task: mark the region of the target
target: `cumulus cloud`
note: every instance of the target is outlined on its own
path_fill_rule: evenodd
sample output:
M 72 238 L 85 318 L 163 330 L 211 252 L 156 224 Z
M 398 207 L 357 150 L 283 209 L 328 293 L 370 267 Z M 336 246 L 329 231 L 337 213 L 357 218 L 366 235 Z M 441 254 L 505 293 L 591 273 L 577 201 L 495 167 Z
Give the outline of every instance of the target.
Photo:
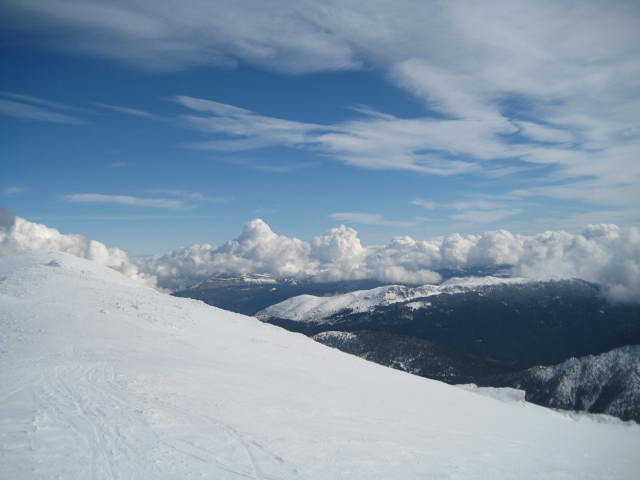
M 562 231 L 546 232 L 529 236 L 515 234 L 505 230 L 492 231 L 477 235 L 454 234 L 427 240 L 417 240 L 407 236 L 397 237 L 385 246 L 362 246 L 356 230 L 343 225 L 307 241 L 275 234 L 263 220 L 253 220 L 245 226 L 240 236 L 218 247 L 207 244 L 183 248 L 161 256 L 138 260 L 142 271 L 158 277 L 159 285 L 169 289 L 182 288 L 218 273 L 267 273 L 277 277 L 289 277 L 319 281 L 332 281 L 354 279 L 376 279 L 384 282 L 414 284 L 435 283 L 441 279 L 436 270 L 488 266 L 510 265 L 514 274 L 535 279 L 564 278 L 579 278 L 601 284 L 610 299 L 618 301 L 638 301 L 640 289 L 640 229 L 636 227 L 620 228 L 614 225 L 589 226 L 580 235 Z
M 3 209 L 0 213 L 0 255 L 43 249 L 62 251 L 103 264 L 144 283 L 166 289 L 173 290 L 184 288 L 214 275 L 224 273 L 266 273 L 278 278 L 308 279 L 316 282 L 361 279 L 374 279 L 389 283 L 422 284 L 440 282 L 437 270 L 487 266 L 510 266 L 514 275 L 535 279 L 579 278 L 602 285 L 604 293 L 613 301 L 640 302 L 640 227 L 623 228 L 613 225 L 589 225 L 579 235 L 561 231 L 550 231 L 528 236 L 515 234 L 505 230 L 490 231 L 479 235 L 454 234 L 427 240 L 417 240 L 407 236 L 397 237 L 385 246 L 362 246 L 356 230 L 345 226 L 337 227 L 308 241 L 277 234 L 264 222 L 258 219 L 248 222 L 239 236 L 219 246 L 200 244 L 184 247 L 160 256 L 135 259 L 130 259 L 124 251 L 75 234 L 62 234 L 56 230 L 12 215 Z
M 135 260 L 140 269 L 157 278 L 159 286 L 171 290 L 177 290 L 185 288 L 209 277 L 215 273 L 221 273 L 225 270 L 218 270 L 214 257 L 216 247 L 210 244 L 204 243 L 179 248 L 160 256 L 139 258 Z
M 6 255 L 37 250 L 49 250 L 60 251 L 91 260 L 114 269 L 127 276 L 150 286 L 155 286 L 156 282 L 154 277 L 141 272 L 124 251 L 117 248 L 110 248 L 99 242 L 77 234 L 63 234 L 55 229 L 17 217 L 0 207 L 0 255 Z
M 537 235 L 523 245 L 523 253 L 513 270 L 525 276 L 535 278 L 562 277 L 576 277 L 602 284 L 611 300 L 640 302 L 640 229 L 635 227 L 625 228 L 605 224 L 588 226 L 581 235 L 571 235 L 564 232 L 547 232 Z
M 203 280 L 214 274 L 225 273 L 269 273 L 277 277 L 305 277 L 316 270 L 310 259 L 311 247 L 308 243 L 298 239 L 275 234 L 264 221 L 257 219 L 246 224 L 238 238 L 231 240 L 216 248 L 209 244 L 204 244 L 178 249 L 158 257 L 145 258 L 138 260 L 141 268 L 157 277 L 160 287 L 172 289 L 183 288 L 198 281 Z

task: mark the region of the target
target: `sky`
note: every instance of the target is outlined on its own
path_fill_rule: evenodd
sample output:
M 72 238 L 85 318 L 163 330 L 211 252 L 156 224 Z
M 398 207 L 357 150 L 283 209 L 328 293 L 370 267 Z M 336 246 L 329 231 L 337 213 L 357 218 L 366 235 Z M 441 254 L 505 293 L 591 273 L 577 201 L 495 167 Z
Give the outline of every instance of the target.
M 355 228 L 365 244 L 385 244 L 400 234 L 422 239 L 454 233 L 470 234 L 503 229 L 527 235 L 550 230 L 581 231 L 587 224 L 614 223 L 622 227 L 640 224 L 640 4 L 634 1 L 472 2 L 243 1 L 5 0 L 0 1 L 0 205 L 21 217 L 70 233 L 79 233 L 136 255 L 159 254 L 183 245 L 205 242 L 217 245 L 236 236 L 246 222 L 259 217 L 281 234 L 308 240 L 342 224 Z

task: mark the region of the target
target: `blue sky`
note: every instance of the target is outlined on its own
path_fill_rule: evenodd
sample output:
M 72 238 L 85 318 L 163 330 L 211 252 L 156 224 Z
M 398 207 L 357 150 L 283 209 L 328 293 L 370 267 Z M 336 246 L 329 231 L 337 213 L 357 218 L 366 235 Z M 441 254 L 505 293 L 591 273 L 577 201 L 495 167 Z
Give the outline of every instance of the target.
M 364 243 L 385 243 L 397 234 L 426 238 L 454 232 L 471 233 L 503 228 L 526 234 L 552 229 L 578 230 L 588 223 L 638 224 L 640 208 L 640 111 L 639 10 L 635 2 L 585 2 L 576 8 L 565 2 L 490 2 L 481 8 L 473 3 L 394 2 L 394 8 L 373 2 L 271 2 L 208 2 L 48 1 L 5 1 L 0 40 L 2 63 L 0 82 L 0 204 L 19 215 L 68 232 L 77 232 L 138 254 L 159 253 L 181 245 L 207 241 L 217 244 L 235 236 L 245 222 L 259 216 L 280 233 L 305 239 L 343 223 L 358 229 Z

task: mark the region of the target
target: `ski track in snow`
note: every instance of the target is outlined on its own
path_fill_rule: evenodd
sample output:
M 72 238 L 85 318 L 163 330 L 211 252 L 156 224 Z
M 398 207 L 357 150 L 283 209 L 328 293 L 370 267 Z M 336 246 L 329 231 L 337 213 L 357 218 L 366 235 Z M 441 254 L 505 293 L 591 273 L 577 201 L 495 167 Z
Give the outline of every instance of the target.
M 630 423 L 593 421 L 587 417 L 575 418 L 522 402 L 504 402 L 382 367 L 323 346 L 303 336 L 191 300 L 171 297 L 140 286 L 105 268 L 61 253 L 33 253 L 0 260 L 0 478 L 12 479 L 272 479 L 494 479 L 526 478 L 565 479 L 636 478 L 640 468 L 637 453 L 640 442 L 640 427 Z
M 209 416 L 187 411 L 169 400 L 136 398 L 132 405 L 129 389 L 120 383 L 113 363 L 88 361 L 82 364 L 74 363 L 51 367 L 43 364 L 45 373 L 28 381 L 26 386 L 3 386 L 10 392 L 2 398 L 2 405 L 25 404 L 25 397 L 34 407 L 26 422 L 2 422 L 2 456 L 9 461 L 12 453 L 24 448 L 35 453 L 48 449 L 49 455 L 40 459 L 33 455 L 40 465 L 32 464 L 30 474 L 47 476 L 49 460 L 67 455 L 67 449 L 81 452 L 83 458 L 78 460 L 79 465 L 85 464 L 77 474 L 61 470 L 59 478 L 66 478 L 68 473 L 74 478 L 130 478 L 131 467 L 135 467 L 136 478 L 157 478 L 169 471 L 176 470 L 177 464 L 190 462 L 174 460 L 183 457 L 206 465 L 213 464 L 222 472 L 215 478 L 223 478 L 226 473 L 236 477 L 264 479 L 260 464 L 267 456 L 281 464 L 283 460 L 255 441 L 248 440 L 232 426 Z M 156 420 L 187 426 L 195 421 L 210 433 L 206 439 L 190 438 L 187 434 L 166 439 L 150 425 Z M 229 461 L 225 456 L 235 457 Z

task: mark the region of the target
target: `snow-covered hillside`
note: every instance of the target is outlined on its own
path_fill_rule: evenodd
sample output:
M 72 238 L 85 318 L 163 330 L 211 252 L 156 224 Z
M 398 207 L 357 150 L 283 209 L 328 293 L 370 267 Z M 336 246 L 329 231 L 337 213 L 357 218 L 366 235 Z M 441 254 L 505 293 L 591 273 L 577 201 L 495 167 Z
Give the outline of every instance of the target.
M 324 479 L 525 478 L 565 479 L 638 478 L 639 466 L 640 427 L 607 419 L 575 418 L 529 404 L 501 401 L 376 365 L 319 344 L 310 339 L 237 314 L 226 312 L 193 300 L 170 297 L 139 284 L 106 267 L 62 253 L 37 252 L 0 258 L 0 477 L 10 479 L 52 478 L 105 479 L 182 479 Z
M 411 287 L 399 285 L 384 286 L 368 290 L 361 290 L 339 295 L 321 297 L 310 295 L 300 295 L 271 306 L 257 313 L 259 318 L 279 318 L 302 322 L 319 322 L 340 312 L 359 313 L 368 311 L 374 308 L 436 295 L 458 293 L 471 290 L 475 288 L 493 285 L 520 283 L 528 281 L 521 278 L 475 277 L 452 278 L 438 285 L 425 285 L 417 287 Z M 415 308 L 422 308 L 424 304 L 411 305 Z

